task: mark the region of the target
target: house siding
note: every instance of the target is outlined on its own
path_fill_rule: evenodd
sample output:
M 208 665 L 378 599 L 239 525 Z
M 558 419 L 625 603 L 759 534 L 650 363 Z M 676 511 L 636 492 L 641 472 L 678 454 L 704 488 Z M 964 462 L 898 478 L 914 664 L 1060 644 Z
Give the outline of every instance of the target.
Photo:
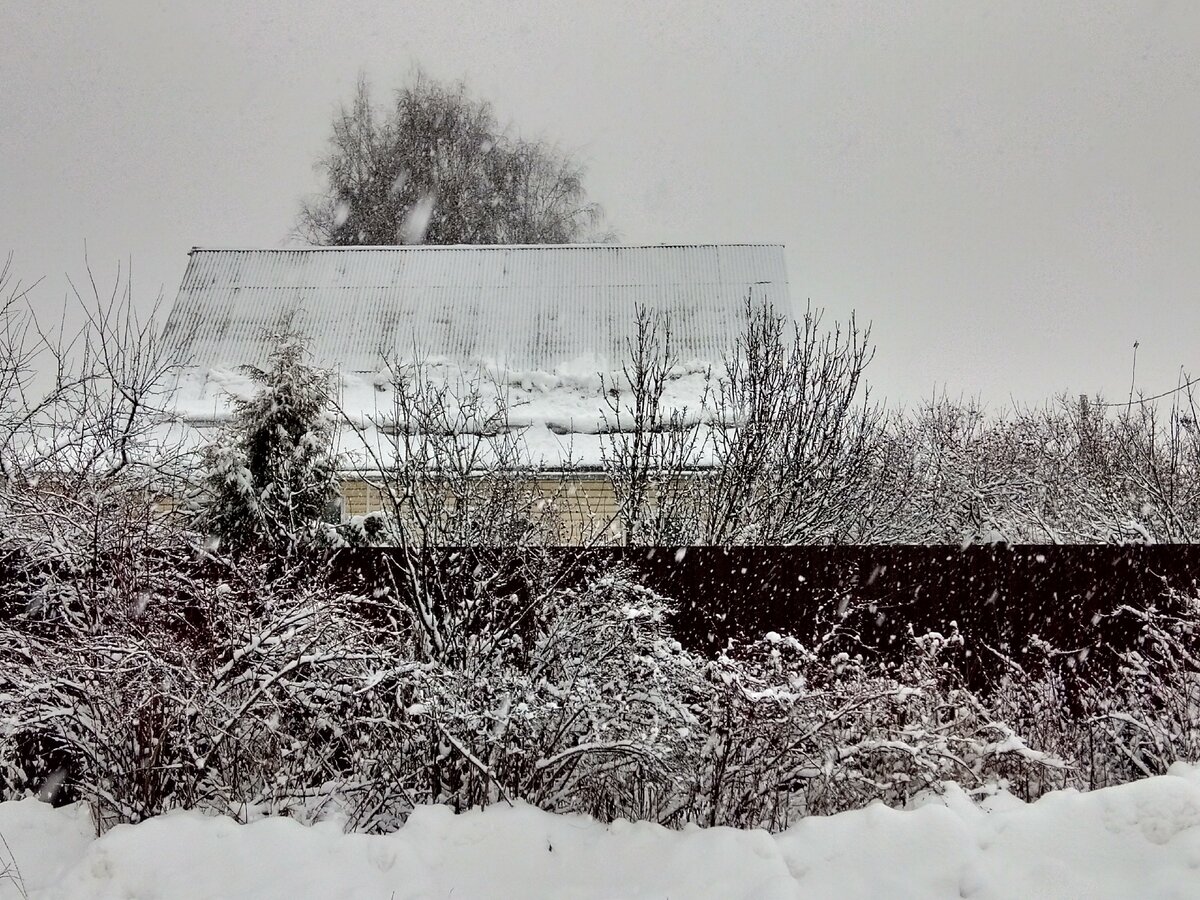
M 551 518 L 545 522 L 547 533 L 557 536 L 556 544 L 577 545 L 593 543 L 618 544 L 623 543 L 623 532 L 618 520 L 618 502 L 611 483 L 605 475 L 597 474 L 572 475 L 564 478 L 548 477 L 531 478 L 518 484 L 518 490 L 540 500 L 543 513 Z M 380 489 L 368 476 L 343 475 L 340 481 L 340 490 L 343 500 L 343 514 L 346 518 L 384 511 L 386 505 Z

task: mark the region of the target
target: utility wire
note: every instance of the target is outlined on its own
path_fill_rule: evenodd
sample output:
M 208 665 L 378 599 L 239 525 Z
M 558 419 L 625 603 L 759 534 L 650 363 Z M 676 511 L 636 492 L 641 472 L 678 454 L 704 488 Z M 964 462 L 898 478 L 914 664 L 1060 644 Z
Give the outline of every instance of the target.
M 1094 405 L 1105 408 L 1120 407 L 1129 407 L 1134 403 L 1143 404 L 1175 394 L 1187 389 L 1196 384 L 1200 384 L 1200 377 L 1197 377 L 1180 384 L 1175 388 L 1150 397 L 1138 397 L 1135 401 L 1131 398 L 1128 403 L 1118 402 L 1106 402 L 1095 404 Z

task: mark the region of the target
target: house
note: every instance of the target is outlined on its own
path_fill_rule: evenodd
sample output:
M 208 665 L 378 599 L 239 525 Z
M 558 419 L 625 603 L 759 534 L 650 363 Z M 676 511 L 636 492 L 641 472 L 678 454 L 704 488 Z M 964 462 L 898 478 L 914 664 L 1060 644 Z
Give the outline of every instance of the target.
M 674 363 L 662 402 L 673 409 L 696 408 L 711 369 L 719 365 L 742 328 L 747 300 L 791 312 L 782 246 L 761 244 L 628 246 L 606 245 L 432 246 L 279 249 L 194 249 L 163 336 L 182 372 L 177 410 L 183 420 L 199 430 L 219 423 L 228 412 L 228 396 L 248 389 L 238 367 L 265 363 L 271 329 L 286 317 L 310 337 L 313 362 L 338 373 L 342 409 L 362 442 L 410 429 L 389 391 L 397 366 L 434 374 L 441 384 L 488 384 L 492 403 L 503 398 L 506 428 L 518 430 L 527 462 L 547 486 L 564 495 L 571 540 L 585 539 L 591 526 L 607 527 L 615 518 L 614 491 L 604 471 L 605 441 L 625 427 L 611 400 L 632 344 L 637 338 L 639 309 L 669 324 Z M 346 515 L 368 513 L 380 503 L 370 477 L 389 464 L 378 453 L 356 452 L 349 441 L 342 483 Z M 479 430 L 481 424 L 464 417 L 444 430 Z

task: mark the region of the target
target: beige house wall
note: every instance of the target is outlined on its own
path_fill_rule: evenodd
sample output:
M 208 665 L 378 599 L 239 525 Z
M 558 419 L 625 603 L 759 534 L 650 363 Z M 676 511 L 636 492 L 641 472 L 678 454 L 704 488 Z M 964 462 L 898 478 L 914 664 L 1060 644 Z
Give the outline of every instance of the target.
M 551 516 L 548 531 L 559 534 L 562 544 L 574 545 L 594 543 L 613 544 L 622 543 L 622 531 L 618 518 L 618 504 L 611 482 L 603 473 L 575 473 L 563 477 L 545 476 L 531 479 L 519 487 L 524 491 L 528 491 L 545 515 Z M 367 476 L 343 475 L 340 480 L 344 517 L 359 516 L 385 510 L 385 503 L 380 490 Z

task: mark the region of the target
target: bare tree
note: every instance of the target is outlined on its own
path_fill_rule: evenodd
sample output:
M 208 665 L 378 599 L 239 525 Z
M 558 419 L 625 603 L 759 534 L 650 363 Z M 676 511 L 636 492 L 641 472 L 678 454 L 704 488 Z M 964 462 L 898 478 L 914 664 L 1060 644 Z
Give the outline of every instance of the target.
M 601 459 L 614 493 L 622 539 L 629 545 L 689 544 L 696 539 L 698 471 L 706 444 L 706 429 L 712 426 L 707 373 L 701 393 L 691 399 L 693 406 L 664 406 L 664 395 L 670 380 L 680 377 L 679 362 L 672 341 L 670 317 L 639 305 L 635 311 L 635 334 L 629 341 L 621 376 L 611 385 L 602 382 L 606 410 L 601 411 L 606 431 L 601 444 Z
M 5 311 L 5 333 L 10 337 L 3 364 L 10 389 L 2 414 L 3 502 L 0 545 L 11 566 L 24 573 L 22 590 L 5 598 L 9 603 L 38 610 L 72 628 L 85 630 L 97 624 L 97 607 L 78 603 L 45 573 L 65 569 L 79 574 L 100 589 L 138 594 L 133 585 L 149 583 L 162 574 L 165 557 L 153 563 L 143 552 L 147 547 L 180 546 L 172 537 L 170 498 L 181 495 L 186 471 L 186 446 L 172 422 L 170 395 L 174 367 L 158 337 L 153 317 L 143 322 L 136 315 L 129 278 L 119 273 L 110 292 L 101 291 L 88 269 L 87 293 L 72 289 L 86 319 L 74 335 L 43 333 L 35 321 L 10 305 Z
M 373 529 L 377 541 L 403 550 L 393 582 L 397 611 L 422 637 L 422 652 L 432 659 L 464 660 L 469 653 L 470 632 L 504 614 L 500 606 L 518 603 L 517 597 L 496 595 L 524 566 L 537 566 L 536 548 L 552 542 L 560 523 L 543 491 L 539 473 L 525 462 L 520 432 L 509 425 L 506 399 L 502 387 L 479 376 L 448 381 L 434 376 L 424 364 L 389 363 L 390 406 L 363 421 L 360 414 L 343 410 L 343 417 L 356 425 L 360 474 L 380 508 Z M 483 566 L 472 574 L 476 562 L 464 556 L 448 566 L 442 552 L 446 548 L 473 548 Z
M 820 313 L 809 309 L 800 323 L 766 305 L 746 302 L 745 330 L 727 359 L 713 406 L 719 426 L 712 429 L 712 467 L 701 488 L 705 503 L 700 522 L 700 541 L 715 544 L 746 543 L 775 544 L 846 542 L 858 540 L 871 518 L 880 516 L 870 484 L 881 435 L 881 411 L 872 404 L 862 376 L 872 356 L 869 328 L 861 331 L 852 316 L 848 324 L 824 332 Z
M 442 84 L 419 72 L 410 84 L 397 91 L 391 110 L 381 117 L 373 108 L 368 82 L 360 76 L 352 106 L 342 108 L 334 120 L 329 152 L 316 166 L 328 181 L 324 193 L 303 204 L 298 223 L 299 234 L 314 244 L 333 245 L 567 243 L 596 238 L 601 209 L 586 198 L 583 168 L 574 158 L 545 143 L 514 138 L 498 125 L 489 103 L 471 97 L 464 83 Z

